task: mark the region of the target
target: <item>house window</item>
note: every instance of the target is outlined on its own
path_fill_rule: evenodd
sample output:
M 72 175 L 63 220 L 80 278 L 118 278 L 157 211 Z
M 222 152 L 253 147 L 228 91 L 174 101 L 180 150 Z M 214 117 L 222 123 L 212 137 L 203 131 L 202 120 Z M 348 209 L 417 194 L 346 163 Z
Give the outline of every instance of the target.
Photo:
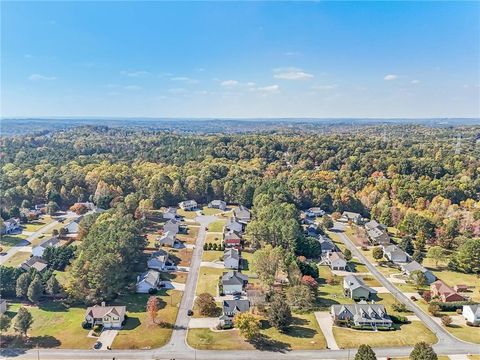
M 104 321 L 109 321 L 109 318 L 108 317 L 104 317 L 103 320 Z
M 119 317 L 113 317 L 113 320 L 118 321 L 119 319 Z

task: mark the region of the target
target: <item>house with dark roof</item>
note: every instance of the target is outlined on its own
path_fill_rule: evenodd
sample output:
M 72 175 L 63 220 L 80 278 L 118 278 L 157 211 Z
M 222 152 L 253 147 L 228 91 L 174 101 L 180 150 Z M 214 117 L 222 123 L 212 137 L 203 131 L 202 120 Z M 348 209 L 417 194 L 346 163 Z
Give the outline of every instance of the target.
M 139 293 L 147 293 L 152 289 L 157 289 L 160 283 L 160 273 L 157 271 L 150 269 L 149 270 L 142 274 L 138 276 L 137 275 L 136 292 Z
M 245 224 L 249 222 L 251 218 L 251 213 L 249 209 L 242 205 L 241 205 L 233 209 L 233 211 L 235 220 L 243 224 Z
M 336 252 L 338 250 L 336 246 L 331 239 L 326 236 L 322 235 L 321 234 L 318 238 L 319 244 L 320 242 L 321 251 L 322 255 L 326 255 L 332 252 Z
M 434 281 L 430 286 L 432 297 L 438 297 L 441 302 L 447 302 L 466 301 L 465 297 L 459 294 L 452 288 L 442 281 L 443 280 L 437 279 L 439 280 Z
M 334 323 L 338 325 L 362 327 L 367 329 L 390 328 L 393 326 L 393 322 L 386 312 L 384 305 L 380 304 L 374 304 L 360 303 L 356 304 L 331 305 L 331 315 Z
M 30 257 L 28 260 L 21 264 L 21 268 L 27 271 L 28 271 L 32 268 L 33 268 L 39 272 L 40 272 L 44 271 L 47 267 L 48 263 L 43 259 L 41 257 L 35 256 Z
M 430 284 L 436 280 L 436 276 L 429 270 L 428 270 L 421 265 L 417 262 L 413 261 L 406 264 L 402 264 L 401 267 L 403 272 L 408 276 L 409 276 L 415 271 L 421 271 L 425 276 L 427 280 L 427 283 Z
M 232 218 L 230 218 L 227 222 L 225 226 L 225 229 L 229 231 L 234 231 L 238 233 L 240 233 L 243 231 L 244 225 Z
M 60 244 L 61 246 L 60 239 L 57 237 L 52 237 L 48 239 L 47 239 L 42 242 L 37 246 L 32 249 L 32 254 L 33 256 L 42 257 L 45 250 L 49 247 L 55 247 L 53 248 L 60 247 Z
M 239 313 L 248 312 L 250 308 L 250 301 L 246 299 L 240 299 L 236 300 L 223 300 L 223 313 L 219 318 L 221 326 L 233 326 L 233 319 L 235 315 Z
M 362 279 L 354 275 L 349 275 L 344 277 L 343 282 L 344 291 L 345 295 L 355 300 L 369 300 L 371 296 L 375 295 L 377 292 L 373 289 L 366 285 L 365 284 Z
M 379 228 L 374 228 L 376 229 L 367 230 L 367 234 L 370 239 L 371 243 L 377 245 L 383 245 L 391 243 L 391 239 L 387 232 L 388 231 L 383 230 Z
M 238 250 L 234 248 L 224 249 L 223 262 L 224 260 L 224 267 L 228 269 L 233 269 L 238 270 L 240 263 L 240 254 Z
M 407 263 L 410 259 L 409 255 L 404 251 L 401 249 L 396 245 L 389 245 L 383 247 L 384 257 L 390 261 L 396 264 L 398 264 Z
M 379 223 L 375 220 L 371 220 L 371 221 L 366 222 L 364 226 L 366 230 L 370 230 L 378 228 L 379 229 L 383 230 L 387 230 L 387 228 L 386 226 Z
M 110 329 L 120 329 L 122 325 L 125 320 L 126 310 L 126 306 L 106 306 L 104 302 L 100 306 L 96 305 L 87 308 L 85 314 L 84 321 L 92 327 L 97 325 L 101 325 L 105 328 Z
M 149 269 L 157 270 L 158 271 L 163 271 L 167 270 L 168 267 L 174 266 L 174 264 L 169 258 L 169 254 L 166 250 L 161 249 L 157 251 L 153 253 L 152 253 L 147 261 L 147 265 Z
M 222 289 L 223 287 L 223 293 L 227 295 L 230 294 L 238 294 L 242 293 L 244 288 L 248 282 L 248 276 L 234 270 L 224 273 L 221 279 Z

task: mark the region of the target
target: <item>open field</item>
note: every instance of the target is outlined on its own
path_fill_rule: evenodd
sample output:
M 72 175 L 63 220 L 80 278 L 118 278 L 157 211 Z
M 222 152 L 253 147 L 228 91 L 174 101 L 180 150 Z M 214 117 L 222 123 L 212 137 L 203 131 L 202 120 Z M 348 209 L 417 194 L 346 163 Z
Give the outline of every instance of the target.
M 208 243 L 216 243 L 217 245 L 221 245 L 223 241 L 223 237 L 221 233 L 207 233 L 205 242 Z
M 346 304 L 355 303 L 352 299 L 344 295 L 343 287 L 342 283 L 343 279 L 342 277 L 335 277 L 337 283 L 333 284 L 327 284 L 325 280 L 333 278 L 333 274 L 328 266 L 323 265 L 318 267 L 321 281 L 318 290 L 318 294 L 317 305 L 323 310 L 330 310 L 330 306 L 336 304 Z
M 216 215 L 222 213 L 223 211 L 219 209 L 211 208 L 204 206 L 201 211 L 205 215 Z
M 199 272 L 199 276 L 196 291 L 196 295 L 198 295 L 205 292 L 209 293 L 213 296 L 217 296 L 218 291 L 218 287 L 219 277 L 227 270 L 221 269 L 210 268 L 204 267 L 200 267 Z
M 222 233 L 223 231 L 223 229 L 227 221 L 220 219 L 222 220 L 217 220 L 209 224 L 208 229 L 209 232 L 215 232 Z
M 217 251 L 207 250 L 209 251 L 204 251 L 202 255 L 202 261 L 207 261 L 211 262 L 219 260 L 221 257 L 223 260 L 223 251 Z
M 338 345 L 341 348 L 357 348 L 362 344 L 367 344 L 373 347 L 389 347 L 413 345 L 418 342 L 423 341 L 431 344 L 435 343 L 437 339 L 434 334 L 419 321 L 413 321 L 409 324 L 404 324 L 399 327 L 396 325 L 399 329 L 394 331 L 376 331 L 378 332 L 359 330 L 354 330 L 346 328 L 337 327 L 333 327 L 333 332 Z
M 190 346 L 199 349 L 216 349 L 220 350 L 245 349 L 273 349 L 277 350 L 324 349 L 326 346 L 326 342 L 313 314 L 294 314 L 294 323 L 283 333 L 270 326 L 267 321 L 262 321 L 261 334 L 264 341 L 247 342 L 242 338 L 237 330 L 229 330 L 218 332 L 214 332 L 209 329 L 190 329 L 188 333 L 187 340 Z

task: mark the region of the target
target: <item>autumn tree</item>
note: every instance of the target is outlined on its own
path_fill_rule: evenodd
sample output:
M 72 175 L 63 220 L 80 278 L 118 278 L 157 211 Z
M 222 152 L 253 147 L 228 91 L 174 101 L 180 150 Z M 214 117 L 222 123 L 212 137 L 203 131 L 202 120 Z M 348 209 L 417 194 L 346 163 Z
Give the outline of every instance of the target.
M 241 312 L 236 314 L 233 320 L 234 325 L 239 331 L 242 336 L 247 340 L 251 340 L 259 334 L 260 328 L 260 321 L 258 317 L 250 313 L 246 312 Z
M 155 296 L 150 296 L 147 301 L 146 309 L 152 323 L 155 323 L 156 319 L 159 309 L 159 301 L 157 297 Z
M 253 254 L 252 263 L 252 267 L 257 274 L 262 283 L 268 286 L 272 286 L 275 280 L 278 271 L 283 268 L 283 263 L 284 253 L 281 247 L 275 247 L 275 248 L 270 245 L 267 245 L 263 248 L 258 250 Z
M 381 260 L 383 258 L 384 254 L 382 247 L 378 246 L 379 247 L 374 247 L 372 250 L 372 255 L 375 260 Z
M 214 316 L 218 313 L 218 308 L 212 295 L 208 293 L 202 293 L 197 296 L 195 300 L 195 304 L 199 310 L 200 314 L 204 316 Z

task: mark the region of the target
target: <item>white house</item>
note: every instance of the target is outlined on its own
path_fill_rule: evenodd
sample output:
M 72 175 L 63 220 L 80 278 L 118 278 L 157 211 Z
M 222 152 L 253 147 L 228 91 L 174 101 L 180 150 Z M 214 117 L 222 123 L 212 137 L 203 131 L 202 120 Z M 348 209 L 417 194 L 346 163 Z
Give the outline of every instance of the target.
M 176 236 L 176 235 L 169 231 L 165 232 L 167 233 L 162 234 L 162 236 L 157 239 L 160 245 L 163 246 L 174 247 L 177 241 Z
M 331 270 L 345 270 L 347 265 L 347 261 L 344 258 L 343 254 L 339 252 L 332 252 L 328 254 L 328 260 Z
M 169 258 L 169 253 L 161 249 L 160 250 L 155 252 L 156 253 L 152 253 L 150 257 L 147 261 L 147 265 L 149 269 L 157 270 L 160 271 L 164 271 L 168 269 L 168 267 L 174 266 L 174 265 Z
M 224 260 L 224 267 L 229 269 L 233 269 L 237 270 L 239 267 L 240 259 L 240 255 L 238 250 L 233 248 L 228 248 L 230 249 L 225 249 L 223 258 Z
M 162 213 L 162 217 L 165 219 L 172 220 L 170 219 L 175 219 L 177 215 L 177 209 L 173 207 L 169 207 L 167 210 Z
M 401 266 L 402 270 L 406 275 L 410 276 L 410 274 L 417 270 L 422 272 L 424 274 L 428 284 L 432 283 L 436 280 L 436 276 L 430 271 L 425 268 L 417 262 L 413 261 L 406 264 L 402 264 Z
M 346 222 L 352 221 L 354 224 L 360 224 L 362 220 L 362 216 L 358 213 L 344 211 L 339 219 L 339 221 Z
M 242 293 L 244 288 L 248 282 L 248 276 L 240 273 L 237 271 L 233 270 L 226 273 L 224 273 L 221 280 L 223 289 L 223 293 L 227 295 L 232 294 L 237 294 Z
M 67 230 L 68 234 L 77 234 L 79 230 L 79 225 L 83 217 L 84 216 L 81 216 L 76 219 L 72 221 L 68 224 L 63 227 Z
M 84 319 L 86 323 L 91 324 L 92 327 L 96 325 L 103 325 L 104 328 L 111 329 L 120 329 L 125 319 L 126 310 L 126 306 L 105 306 L 105 302 L 102 302 L 101 306 L 97 305 L 92 306 L 87 308 Z
M 57 237 L 53 237 L 44 241 L 39 245 L 33 248 L 32 251 L 32 255 L 38 257 L 42 257 L 45 250 L 49 247 L 53 247 L 55 248 L 60 246 L 60 239 Z
M 178 204 L 180 208 L 186 211 L 189 211 L 196 210 L 198 206 L 197 202 L 194 200 L 185 200 L 187 201 L 183 201 Z
M 480 304 L 477 304 L 473 305 L 463 305 L 462 314 L 466 321 L 475 325 L 479 325 L 480 323 Z
M 226 202 L 222 200 L 212 200 L 208 205 L 209 208 L 213 208 L 221 210 L 225 210 L 227 206 Z
M 318 207 L 312 207 L 305 211 L 305 215 L 308 217 L 319 217 L 324 215 L 325 213 L 325 211 Z
M 385 258 L 396 264 L 407 263 L 409 260 L 409 255 L 397 246 L 395 245 L 390 245 L 388 246 L 384 246 L 383 249 Z
M 136 290 L 137 293 L 147 293 L 152 289 L 157 289 L 158 286 L 160 282 L 160 273 L 154 270 L 151 270 L 151 269 L 146 272 L 142 274 L 137 277 Z
M 4 223 L 4 227 L 3 232 L 4 234 L 8 234 L 21 230 L 20 223 L 20 219 L 16 218 L 10 218 L 12 219 L 5 220 Z

